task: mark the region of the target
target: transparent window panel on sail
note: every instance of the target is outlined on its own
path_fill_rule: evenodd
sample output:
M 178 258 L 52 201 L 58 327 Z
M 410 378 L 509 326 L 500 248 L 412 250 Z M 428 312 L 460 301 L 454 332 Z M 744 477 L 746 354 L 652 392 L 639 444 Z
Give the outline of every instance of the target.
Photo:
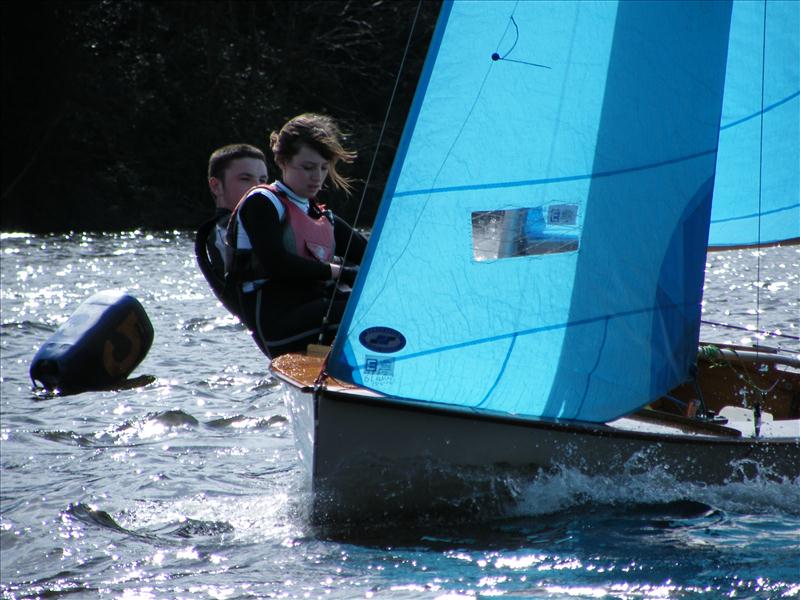
M 579 247 L 578 204 L 555 203 L 536 207 L 490 211 L 479 211 L 471 213 L 474 260 L 483 261 L 534 255 L 553 254 L 576 251 Z

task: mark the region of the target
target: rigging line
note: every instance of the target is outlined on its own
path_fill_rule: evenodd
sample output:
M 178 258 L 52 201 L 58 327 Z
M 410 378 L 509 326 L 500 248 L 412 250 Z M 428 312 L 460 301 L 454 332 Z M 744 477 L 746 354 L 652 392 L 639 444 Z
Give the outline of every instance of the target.
M 513 11 L 511 17 L 510 15 L 510 20 L 514 27 L 515 31 L 515 39 L 511 47 L 505 54 L 501 59 L 505 59 L 513 50 L 516 46 L 519 40 L 519 29 L 513 16 Z
M 473 101 L 456 134 L 452 142 L 445 153 L 440 165 L 433 178 L 434 183 L 437 181 L 441 174 L 447 161 L 461 136 L 477 105 L 492 69 L 492 63 L 490 63 L 478 88 Z M 391 271 L 401 256 L 405 253 L 418 226 L 421 221 L 426 206 L 431 196 L 436 190 L 432 188 L 431 190 L 427 190 L 427 197 L 423 202 L 423 207 L 408 234 L 406 245 L 398 252 L 398 257 L 393 263 L 389 265 L 389 271 Z M 386 283 L 384 279 L 384 287 L 376 292 L 375 298 L 381 295 Z M 393 190 L 392 198 L 398 197 L 396 190 Z M 512 11 L 512 15 L 520 1 L 518 0 Z M 508 29 L 508 24 L 503 34 L 504 37 Z M 424 195 L 426 190 L 421 190 Z
M 499 57 L 498 51 L 499 47 L 506 35 L 508 31 L 510 24 L 513 24 L 517 30 L 516 32 L 517 38 L 512 45 L 512 48 L 506 53 L 506 57 L 517 43 L 518 37 L 518 29 L 514 20 L 513 15 L 519 3 L 519 0 L 517 1 L 511 11 L 510 17 L 505 29 L 503 33 L 500 37 L 500 39 L 496 48 L 495 54 Z
M 451 143 L 444 154 L 439 167 L 433 178 L 433 184 L 437 182 L 444 168 L 446 163 L 459 140 L 477 105 L 492 69 L 492 63 L 490 63 L 480 84 L 477 89 L 474 99 Z M 413 224 L 409 229 L 404 246 L 397 252 L 397 256 L 392 263 L 388 265 L 387 271 L 391 272 L 404 253 L 406 252 L 412 240 L 417 228 L 422 221 L 424 213 L 430 200 L 432 195 L 436 190 L 432 188 L 431 190 L 422 190 L 423 194 L 427 191 L 427 196 L 422 203 L 422 207 L 415 219 Z M 376 299 L 382 294 L 387 284 L 388 279 L 384 279 L 382 287 L 373 294 Z M 401 195 L 394 192 L 391 199 L 393 199 Z
M 519 32 L 519 28 L 514 18 L 512 10 L 512 14 L 509 18 L 515 29 L 515 39 L 510 49 L 502 56 L 497 52 L 493 53 L 491 57 L 493 61 L 503 61 L 543 68 L 550 69 L 552 68 L 549 66 L 526 61 L 507 58 L 515 48 L 520 38 Z M 501 39 L 501 41 L 508 29 L 508 26 Z
M 409 33 L 406 44 L 397 73 L 377 142 L 371 161 L 367 176 L 363 187 L 362 192 L 353 221 L 352 227 L 344 253 L 343 260 L 347 258 L 355 232 L 356 227 L 362 210 L 368 188 L 382 141 L 384 135 L 405 63 L 408 55 L 416 24 L 421 10 L 422 0 L 419 0 Z M 323 322 L 327 324 L 336 296 L 335 292 L 331 297 Z M 340 271 L 336 281 L 336 289 L 338 287 L 342 272 Z
M 472 103 L 457 132 L 452 142 L 445 153 L 440 165 L 433 178 L 433 184 L 437 182 L 452 152 L 459 140 L 477 105 L 492 69 L 492 64 L 490 63 L 478 88 Z M 410 231 L 406 245 L 398 255 L 398 260 L 400 255 L 404 254 L 417 227 L 421 221 L 431 195 L 435 188 L 432 187 L 430 192 L 423 203 L 423 207 Z M 516 24 L 513 18 L 513 13 L 519 3 L 518 0 L 513 9 L 510 18 L 516 29 Z M 509 30 L 507 26 L 502 36 Z M 396 198 L 397 193 L 393 194 Z M 492 59 L 496 60 L 493 55 Z
M 505 62 L 510 62 L 520 64 L 548 69 L 552 68 L 549 66 L 535 63 L 524 61 L 500 57 L 498 60 L 501 60 Z
M 727 329 L 731 329 L 745 331 L 749 333 L 754 333 L 763 335 L 766 337 L 777 337 L 795 340 L 800 340 L 800 336 L 795 336 L 788 334 L 771 332 L 764 330 L 757 330 L 749 329 L 744 326 L 740 326 L 708 320 L 700 320 L 703 324 L 722 327 Z
M 763 152 L 764 112 L 765 81 L 766 43 L 767 11 L 767 0 L 764 0 L 764 6 L 762 32 L 762 52 L 761 75 L 761 115 L 759 121 L 760 126 L 759 149 L 758 201 L 759 213 L 757 219 L 758 227 L 757 229 L 758 245 L 761 246 L 761 233 L 762 219 L 761 215 L 762 205 L 763 171 Z M 760 299 L 761 285 L 756 285 L 756 329 L 760 331 Z M 761 263 L 762 251 L 756 250 L 757 268 L 757 282 L 761 284 Z

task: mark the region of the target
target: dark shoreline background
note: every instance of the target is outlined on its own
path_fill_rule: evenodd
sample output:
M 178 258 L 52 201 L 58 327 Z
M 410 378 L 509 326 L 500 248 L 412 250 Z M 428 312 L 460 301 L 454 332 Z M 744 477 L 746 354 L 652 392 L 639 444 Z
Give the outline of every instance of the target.
M 148 229 L 193 229 L 214 212 L 206 181 L 207 155 L 221 144 L 249 142 L 267 151 L 268 134 L 292 116 L 307 111 L 325 112 L 339 120 L 360 157 L 346 172 L 358 182 L 352 197 L 328 193 L 324 199 L 337 213 L 352 221 L 366 180 L 418 3 L 414 0 L 341 1 L 323 0 L 252 2 L 96 0 L 89 1 L 8 3 L 2 5 L 2 206 L 0 228 L 4 231 L 49 232 Z M 358 225 L 367 228 L 372 222 L 405 120 L 440 5 L 438 0 L 422 1 L 411 44 Z M 270 164 L 270 176 L 278 171 Z

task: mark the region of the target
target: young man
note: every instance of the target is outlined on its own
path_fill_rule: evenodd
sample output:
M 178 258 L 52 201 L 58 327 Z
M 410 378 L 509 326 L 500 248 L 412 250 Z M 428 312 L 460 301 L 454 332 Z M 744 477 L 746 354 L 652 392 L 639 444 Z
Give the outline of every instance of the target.
M 238 296 L 232 289 L 228 289 L 226 285 L 224 256 L 225 250 L 224 237 L 230 215 L 244 194 L 254 186 L 267 183 L 268 175 L 265 157 L 262 151 L 252 145 L 244 144 L 235 144 L 222 147 L 214 151 L 209 158 L 208 171 L 208 185 L 215 202 L 216 209 L 214 217 L 200 226 L 195 239 L 195 251 L 199 266 L 214 293 L 227 309 L 238 317 L 241 313 Z
M 256 185 L 267 183 L 268 176 L 265 157 L 262 151 L 255 147 L 247 144 L 235 144 L 225 146 L 214 151 L 210 156 L 208 168 L 208 184 L 218 210 L 219 209 L 227 210 L 228 216 L 247 190 Z

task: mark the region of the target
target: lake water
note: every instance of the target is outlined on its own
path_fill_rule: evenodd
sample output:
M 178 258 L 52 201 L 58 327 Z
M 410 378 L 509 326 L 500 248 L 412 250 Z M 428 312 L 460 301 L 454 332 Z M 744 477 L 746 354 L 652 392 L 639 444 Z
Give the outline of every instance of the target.
M 312 530 L 306 512 L 309 502 L 277 384 L 246 331 L 214 300 L 194 263 L 191 235 L 183 232 L 35 236 L 8 234 L 2 236 L 0 404 L 0 579 L 3 598 L 65 597 L 78 598 L 483 598 L 496 596 L 542 598 L 800 598 L 800 480 L 780 483 L 757 479 L 726 486 L 665 485 L 659 474 L 616 480 L 565 473 L 520 483 L 520 503 L 512 513 L 462 521 L 421 521 L 410 526 L 387 523 L 342 539 Z M 155 328 L 154 346 L 133 375 L 154 375 L 154 383 L 134 389 L 51 397 L 32 392 L 27 370 L 34 353 L 92 292 L 123 287 L 142 302 Z M 753 341 L 757 291 L 760 329 L 791 337 L 764 340 L 800 352 L 800 246 L 762 250 L 759 263 L 750 249 L 709 255 L 704 319 L 741 326 L 741 330 L 705 325 L 702 338 L 713 341 Z

